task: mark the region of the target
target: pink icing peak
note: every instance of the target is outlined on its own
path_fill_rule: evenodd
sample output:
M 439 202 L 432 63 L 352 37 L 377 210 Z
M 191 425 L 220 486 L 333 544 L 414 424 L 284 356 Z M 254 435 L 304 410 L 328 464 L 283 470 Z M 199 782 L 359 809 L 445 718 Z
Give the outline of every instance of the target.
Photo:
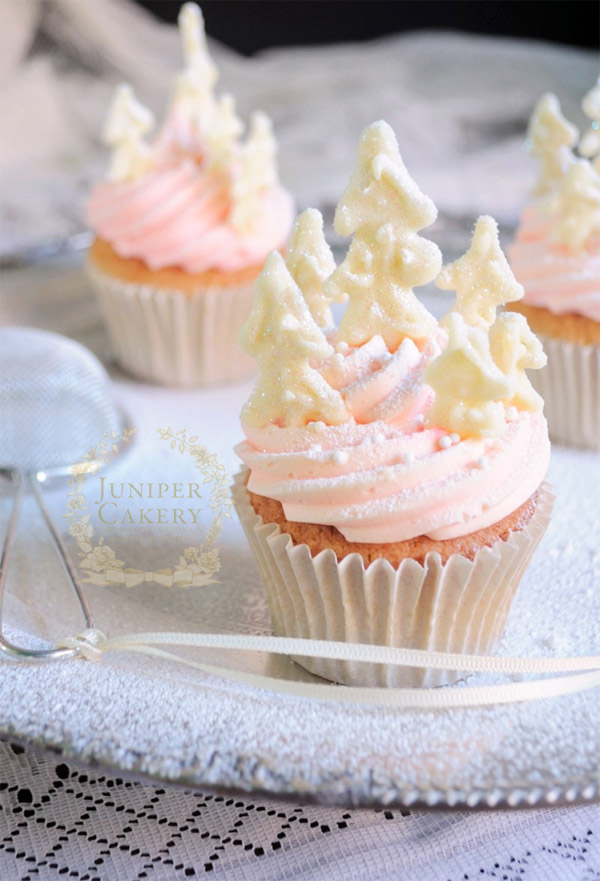
M 273 434 L 289 430 L 271 428 L 249 433 L 249 439 L 235 450 L 251 471 L 248 490 L 279 500 L 289 521 L 334 525 L 349 541 L 382 543 L 400 541 L 423 535 L 436 539 L 448 539 L 474 532 L 509 515 L 535 492 L 545 476 L 549 460 L 549 443 L 543 414 L 523 412 L 509 426 L 501 439 L 471 439 L 443 448 L 438 444 L 442 434 L 439 430 L 414 431 L 408 434 L 380 423 L 329 428 L 320 435 L 322 443 L 307 446 L 309 430 L 296 430 L 304 433 L 305 449 L 289 449 L 283 436 L 276 445 Z
M 391 356 L 380 338 L 374 336 L 368 343 L 335 356 L 320 369 L 331 384 L 340 389 L 354 418 L 336 427 L 314 422 L 302 428 L 269 426 L 258 429 L 244 424 L 246 440 L 235 448 L 238 455 L 250 469 L 249 490 L 280 501 L 289 521 L 334 525 L 349 541 L 382 543 L 400 541 L 422 535 L 441 540 L 468 534 L 502 519 L 521 505 L 540 485 L 547 470 L 550 450 L 545 419 L 541 413 L 522 412 L 509 424 L 501 438 L 460 440 L 438 429 L 423 429 L 424 418 L 434 395 L 422 379 L 426 367 L 446 343 L 442 333 L 420 351 L 408 340 Z
M 600 239 L 594 239 L 579 253 L 571 253 L 563 246 L 552 244 L 550 240 L 551 222 L 542 212 L 539 205 L 534 203 L 524 209 L 516 239 L 508 251 L 511 266 L 517 279 L 525 288 L 524 302 L 533 306 L 546 308 L 557 314 L 575 312 L 600 322 Z
M 294 217 L 294 205 L 291 197 L 278 183 L 264 191 L 260 211 L 249 229 L 240 230 L 229 222 L 233 204 L 231 192 L 232 170 L 208 166 L 202 145 L 176 113 L 172 113 L 152 147 L 153 164 L 150 170 L 137 179 L 119 182 L 106 180 L 97 184 L 91 194 L 87 208 L 87 222 L 97 236 L 108 241 L 120 257 L 141 259 L 152 270 L 176 266 L 190 273 L 201 273 L 210 269 L 231 272 L 262 264 L 268 253 L 285 246 Z

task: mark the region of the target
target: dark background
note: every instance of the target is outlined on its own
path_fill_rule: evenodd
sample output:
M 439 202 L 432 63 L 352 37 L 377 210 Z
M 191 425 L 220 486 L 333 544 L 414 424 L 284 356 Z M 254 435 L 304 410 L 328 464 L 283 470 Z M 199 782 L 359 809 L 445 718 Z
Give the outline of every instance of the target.
M 477 33 L 537 39 L 597 49 L 600 38 L 600 4 L 595 0 L 325 0 L 200 0 L 208 35 L 246 55 L 274 46 L 363 40 L 389 34 L 426 29 L 447 29 Z M 165 21 L 175 22 L 181 3 L 177 0 L 135 0 L 141 5 Z

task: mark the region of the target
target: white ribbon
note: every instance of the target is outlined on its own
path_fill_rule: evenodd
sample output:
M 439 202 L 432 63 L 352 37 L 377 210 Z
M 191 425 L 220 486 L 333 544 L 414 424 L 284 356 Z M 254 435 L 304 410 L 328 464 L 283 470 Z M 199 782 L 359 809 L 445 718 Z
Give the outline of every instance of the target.
M 365 644 L 265 636 L 163 632 L 140 633 L 108 639 L 100 630 L 87 630 L 77 637 L 68 637 L 59 642 L 59 647 L 77 649 L 85 659 L 97 661 L 108 651 L 129 651 L 180 663 L 229 680 L 283 694 L 309 699 L 395 708 L 441 708 L 479 706 L 541 699 L 579 692 L 600 686 L 600 656 L 556 658 L 530 658 L 483 656 L 452 654 Z M 263 652 L 437 669 L 512 674 L 554 673 L 571 674 L 540 680 L 486 686 L 425 688 L 344 687 L 337 685 L 291 681 L 197 662 L 154 647 L 158 645 L 183 646 L 241 651 Z

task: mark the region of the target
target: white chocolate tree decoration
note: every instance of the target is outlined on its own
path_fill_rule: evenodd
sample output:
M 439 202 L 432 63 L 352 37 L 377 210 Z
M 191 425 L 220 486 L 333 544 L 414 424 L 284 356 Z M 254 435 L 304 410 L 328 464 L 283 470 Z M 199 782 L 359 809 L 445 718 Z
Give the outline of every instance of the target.
M 393 129 L 381 120 L 366 128 L 360 138 L 356 165 L 336 212 L 334 226 L 339 235 L 355 234 L 345 259 L 324 285 L 325 295 L 332 301 L 348 295 L 350 302 L 339 326 L 338 339 L 352 346 L 361 345 L 377 334 L 381 335 L 391 352 L 396 350 L 406 336 L 418 341 L 427 338 L 435 330 L 435 320 L 414 295 L 411 287 L 433 281 L 441 266 L 441 254 L 436 245 L 418 235 L 418 231 L 435 221 L 437 211 L 432 201 L 423 194 L 409 175 L 401 159 Z
M 280 254 L 272 251 L 256 284 L 256 296 L 250 315 L 240 334 L 240 344 L 245 351 L 257 360 L 259 368 L 259 376 L 254 389 L 242 412 L 243 421 L 255 427 L 264 427 L 272 423 L 279 426 L 303 426 L 312 421 L 321 421 L 334 425 L 347 421 L 349 416 L 340 393 L 329 386 L 320 373 L 309 364 L 311 360 L 321 360 L 330 356 L 334 351 L 311 315 L 306 302 Z
M 232 181 L 232 193 L 233 205 L 230 217 L 232 225 L 242 230 L 251 228 L 261 213 L 261 206 L 264 193 L 277 183 L 277 166 L 276 161 L 277 147 L 270 118 L 262 112 L 255 112 L 250 119 L 250 127 L 247 141 L 239 148 L 238 166 Z
M 496 223 L 490 216 L 478 218 L 470 248 L 465 255 L 443 269 L 436 284 L 443 289 L 455 288 L 457 292 L 454 309 L 443 318 L 442 325 L 448 330 L 448 345 L 426 371 L 425 379 L 435 390 L 435 400 L 427 416 L 428 424 L 467 437 L 493 437 L 502 434 L 506 426 L 505 408 L 514 407 L 518 410 L 540 410 L 544 403 L 529 382 L 524 370 L 544 366 L 546 359 L 539 341 L 531 331 L 524 316 L 518 313 L 506 312 L 496 317 L 496 307 L 523 298 L 523 288 L 516 281 L 500 247 Z
M 181 7 L 178 22 L 185 68 L 177 76 L 173 98 L 167 122 L 155 144 L 156 152 L 169 158 L 180 155 L 190 155 L 196 163 L 216 173 L 224 187 L 228 189 L 231 205 L 227 222 L 243 233 L 253 234 L 264 215 L 265 193 L 278 185 L 276 158 L 276 145 L 270 120 L 265 114 L 257 113 L 251 117 L 250 130 L 245 144 L 241 140 L 245 125 L 237 114 L 233 96 L 227 93 L 217 97 L 215 93 L 218 71 L 209 55 L 202 13 L 197 4 L 188 2 Z
M 582 107 L 585 113 L 591 121 L 591 127 L 583 134 L 579 147 L 579 152 L 584 156 L 590 159 L 596 172 L 600 173 L 600 78 L 595 86 L 587 93 L 582 102 Z
M 553 220 L 550 237 L 552 242 L 566 247 L 570 252 L 581 251 L 590 240 L 600 235 L 600 175 L 596 173 L 588 160 L 582 159 L 575 162 L 568 171 L 556 192 L 549 197 L 547 204 Z
M 178 24 L 184 59 L 184 69 L 177 77 L 174 100 L 174 105 L 185 118 L 188 125 L 198 134 L 204 134 L 212 120 L 215 110 L 214 87 L 218 77 L 218 72 L 208 52 L 203 18 L 200 8 L 194 3 L 183 4 L 178 17 Z
M 555 95 L 548 93 L 541 98 L 536 106 L 529 125 L 528 134 L 531 152 L 541 163 L 540 173 L 534 191 L 536 195 L 546 194 L 555 187 L 574 160 L 574 156 L 571 149 L 577 141 L 578 131 L 562 114 L 559 102 Z
M 454 262 L 445 266 L 436 280 L 436 285 L 442 290 L 456 290 L 456 300 L 455 309 L 461 313 L 468 324 L 486 329 L 494 322 L 497 307 L 521 299 L 524 292 L 523 287 L 515 279 L 499 243 L 497 223 L 491 216 L 482 216 L 477 220 L 469 250 L 460 258 Z
M 336 231 L 341 235 L 348 236 L 367 226 L 378 227 L 387 221 L 395 221 L 407 229 L 417 231 L 433 223 L 437 216 L 437 210 L 431 199 L 423 193 L 408 173 L 400 155 L 396 138 L 391 126 L 382 120 L 368 126 L 360 135 L 356 164 L 346 188 L 337 206 L 334 223 Z
M 108 175 L 111 181 L 122 181 L 133 180 L 148 170 L 151 163 L 151 149 L 143 138 L 154 126 L 154 118 L 151 112 L 136 100 L 132 87 L 124 83 L 117 87 L 111 103 L 103 132 L 103 142 L 113 148 Z
M 512 397 L 515 387 L 515 379 L 504 374 L 495 363 L 490 352 L 488 336 L 484 330 L 468 325 L 460 313 L 452 312 L 445 318 L 445 326 L 448 332 L 448 343 L 442 353 L 430 364 L 425 374 L 425 380 L 435 391 L 435 400 L 427 415 L 427 423 L 431 426 L 458 433 L 462 438 L 473 437 L 494 437 L 502 434 L 506 425 L 503 400 Z
M 324 293 L 323 282 L 335 269 L 335 263 L 331 250 L 324 237 L 322 215 L 318 210 L 309 208 L 299 215 L 295 223 L 290 242 L 286 265 L 301 291 L 307 303 L 313 318 L 319 327 L 333 327 L 333 322 L 329 297 Z
M 537 411 L 543 409 L 543 400 L 530 383 L 525 370 L 543 368 L 547 360 L 540 341 L 531 330 L 524 315 L 511 311 L 500 313 L 490 330 L 489 335 L 490 351 L 495 363 L 504 374 L 514 381 L 514 390 L 511 396 L 504 400 L 505 406 L 514 406 L 519 410 Z
M 218 71 L 208 52 L 203 16 L 201 10 L 197 4 L 188 1 L 182 6 L 178 16 L 178 24 L 186 70 L 194 72 L 212 88 L 218 79 Z
M 235 109 L 235 100 L 233 96 L 227 93 L 220 96 L 216 104 L 211 124 L 206 133 L 206 141 L 208 148 L 208 159 L 212 164 L 223 165 L 229 165 L 233 156 L 239 148 L 239 137 L 243 132 L 244 126 Z

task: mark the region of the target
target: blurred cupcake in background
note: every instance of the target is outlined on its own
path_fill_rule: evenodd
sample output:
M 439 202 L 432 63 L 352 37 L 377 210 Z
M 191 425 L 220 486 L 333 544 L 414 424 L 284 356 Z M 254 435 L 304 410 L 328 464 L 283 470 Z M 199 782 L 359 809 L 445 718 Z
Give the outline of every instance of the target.
M 548 366 L 532 375 L 532 382 L 543 397 L 551 437 L 557 442 L 600 450 L 600 82 L 584 97 L 583 108 L 592 124 L 579 143 L 579 157 L 572 151 L 578 140 L 578 130 L 562 116 L 558 99 L 549 93 L 541 98 L 532 117 L 529 133 L 530 150 L 540 163 L 540 174 L 530 202 L 524 209 L 515 241 L 509 251 L 509 258 L 516 277 L 526 290 L 523 301 L 509 307 L 525 315 L 532 329 L 541 339 L 548 358 Z
M 269 117 L 259 112 L 252 115 L 246 137 L 231 94 L 215 95 L 217 71 L 208 53 L 201 11 L 194 3 L 186 3 L 179 12 L 179 23 L 185 66 L 176 81 L 173 99 L 162 131 L 150 142 L 145 139 L 155 124 L 151 113 L 137 101 L 129 85 L 119 85 L 110 108 L 103 138 L 113 151 L 107 178 L 95 187 L 88 202 L 88 222 L 95 235 L 88 259 L 89 273 L 99 297 L 116 358 L 124 369 L 143 380 L 175 386 L 199 386 L 235 380 L 252 371 L 253 363 L 240 349 L 236 338 L 251 308 L 254 284 L 268 252 L 285 248 L 293 218 L 293 201 L 278 181 L 275 142 Z

